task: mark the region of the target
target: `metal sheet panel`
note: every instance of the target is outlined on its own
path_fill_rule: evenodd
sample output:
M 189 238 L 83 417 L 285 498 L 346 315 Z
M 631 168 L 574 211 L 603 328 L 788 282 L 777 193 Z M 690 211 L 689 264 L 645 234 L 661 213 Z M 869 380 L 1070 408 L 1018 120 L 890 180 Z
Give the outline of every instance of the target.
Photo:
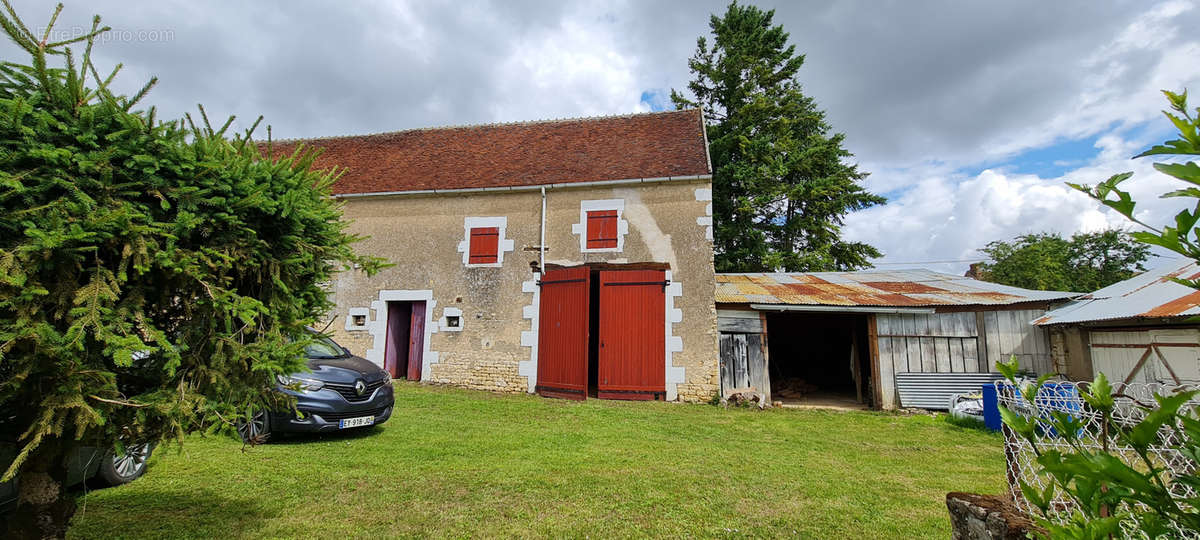
M 902 270 L 894 271 L 716 274 L 716 302 L 721 303 L 740 303 L 804 305 L 913 307 L 949 305 L 1006 305 L 1026 302 L 1060 300 L 1077 297 L 1079 293 L 1051 291 L 1034 291 L 924 270 Z
M 906 408 L 918 408 L 936 410 L 948 410 L 950 396 L 955 394 L 980 392 L 983 385 L 992 383 L 1003 377 L 998 373 L 926 373 L 903 372 L 895 374 L 896 387 L 900 406 Z
M 1177 317 L 1200 315 L 1200 292 L 1174 281 L 1174 279 L 1200 279 L 1200 266 L 1193 262 L 1179 266 L 1168 266 L 1151 270 L 1127 280 L 1112 285 L 1083 296 L 1032 321 L 1037 325 L 1044 325 L 1091 322 L 1122 319 Z

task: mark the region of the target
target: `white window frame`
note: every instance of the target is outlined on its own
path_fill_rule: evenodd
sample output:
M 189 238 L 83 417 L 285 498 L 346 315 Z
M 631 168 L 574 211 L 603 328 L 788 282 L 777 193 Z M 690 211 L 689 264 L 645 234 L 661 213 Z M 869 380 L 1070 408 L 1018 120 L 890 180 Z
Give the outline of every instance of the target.
M 617 252 L 623 252 L 625 239 L 628 232 L 628 222 L 623 219 L 625 203 L 624 199 L 606 199 L 604 200 L 583 200 L 580 204 L 580 222 L 572 225 L 572 233 L 579 235 L 580 249 L 581 253 Z M 617 244 L 615 248 L 596 248 L 588 249 L 587 244 L 587 227 L 588 223 L 587 214 L 591 211 L 610 211 L 615 210 L 617 214 Z
M 462 331 L 465 321 L 461 308 L 449 307 L 445 307 L 443 310 L 442 316 L 439 321 L 440 330 L 447 332 L 457 332 Z M 448 325 L 448 317 L 459 317 L 459 326 L 452 326 Z
M 364 331 L 368 330 L 371 324 L 370 312 L 370 308 L 349 308 L 345 323 L 345 331 Z M 361 325 L 354 325 L 354 319 L 356 316 L 360 316 L 364 317 L 364 323 Z
M 472 268 L 483 268 L 488 267 L 497 268 L 502 267 L 505 253 L 514 251 L 515 247 L 514 241 L 507 238 L 507 217 L 502 216 L 498 217 L 465 217 L 464 222 L 464 235 L 458 246 L 457 250 L 462 253 L 462 262 L 465 267 Z M 470 250 L 471 230 L 475 228 L 487 228 L 494 227 L 498 228 L 497 259 L 496 263 L 470 263 Z

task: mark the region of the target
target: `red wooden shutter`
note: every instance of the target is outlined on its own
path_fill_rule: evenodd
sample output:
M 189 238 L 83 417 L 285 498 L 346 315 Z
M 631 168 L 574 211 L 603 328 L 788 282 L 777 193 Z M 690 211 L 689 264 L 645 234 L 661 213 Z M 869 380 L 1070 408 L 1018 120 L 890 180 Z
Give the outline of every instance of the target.
M 587 241 L 586 245 L 588 249 L 617 248 L 617 210 L 603 210 L 587 212 Z
M 536 392 L 544 396 L 582 400 L 586 398 L 588 382 L 589 307 L 590 289 L 590 270 L 587 266 L 546 271 L 541 278 Z
M 610 399 L 653 399 L 665 395 L 665 275 L 663 271 L 635 270 L 631 271 L 605 271 L 599 273 L 600 285 L 599 306 L 598 397 Z
M 498 262 L 498 251 L 499 231 L 498 227 L 484 227 L 482 228 L 472 228 L 470 233 L 469 252 L 468 262 L 471 264 L 486 264 Z

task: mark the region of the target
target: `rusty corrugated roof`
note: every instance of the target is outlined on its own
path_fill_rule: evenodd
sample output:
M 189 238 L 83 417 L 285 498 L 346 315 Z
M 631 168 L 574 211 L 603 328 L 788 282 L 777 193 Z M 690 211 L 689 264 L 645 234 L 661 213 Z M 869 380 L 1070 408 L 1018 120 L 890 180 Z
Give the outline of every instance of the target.
M 1078 296 L 1079 293 L 1029 290 L 926 270 L 844 272 L 716 274 L 716 303 L 731 303 L 848 306 L 914 307 L 946 305 L 1003 305 L 1037 301 L 1061 300 Z
M 1173 279 L 1200 279 L 1200 267 L 1194 261 L 1180 266 L 1167 266 L 1151 270 L 1127 280 L 1117 283 L 1083 296 L 1068 304 L 1048 313 L 1032 322 L 1039 325 L 1078 323 L 1123 319 L 1177 317 L 1200 315 L 1200 291 L 1173 281 Z

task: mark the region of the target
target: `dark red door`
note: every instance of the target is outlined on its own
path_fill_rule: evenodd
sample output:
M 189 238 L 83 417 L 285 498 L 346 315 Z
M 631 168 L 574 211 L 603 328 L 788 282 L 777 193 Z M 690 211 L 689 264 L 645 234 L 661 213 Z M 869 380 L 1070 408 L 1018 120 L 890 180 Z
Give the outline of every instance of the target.
M 406 377 L 409 354 L 409 330 L 411 322 L 411 302 L 387 302 L 387 321 L 385 351 L 385 369 L 395 378 Z
M 588 384 L 588 362 L 590 271 L 587 266 L 547 271 L 541 278 L 537 380 L 536 391 L 544 396 L 583 400 L 586 396 Z
M 421 301 L 412 303 L 409 337 L 409 346 L 407 376 L 408 381 L 420 381 L 422 372 L 425 322 L 427 309 L 426 302 Z
M 609 399 L 652 399 L 665 397 L 665 272 L 654 270 L 600 271 L 598 378 L 598 397 Z

